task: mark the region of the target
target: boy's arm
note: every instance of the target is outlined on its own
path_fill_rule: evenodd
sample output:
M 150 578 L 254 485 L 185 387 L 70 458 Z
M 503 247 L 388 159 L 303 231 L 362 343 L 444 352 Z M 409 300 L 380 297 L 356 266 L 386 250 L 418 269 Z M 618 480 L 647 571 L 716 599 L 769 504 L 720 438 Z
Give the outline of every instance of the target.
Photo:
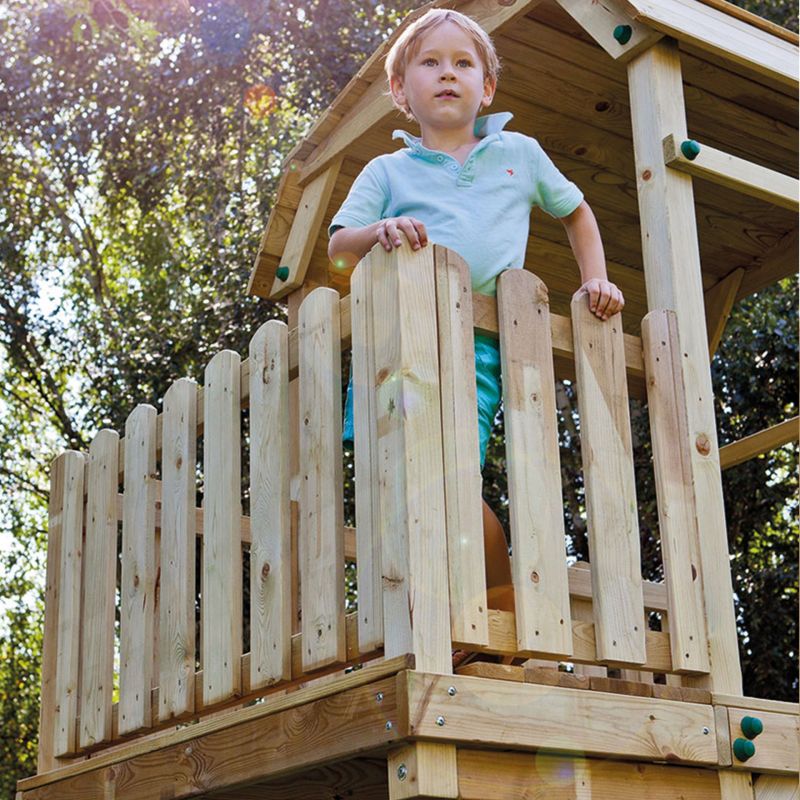
M 401 231 L 415 250 L 426 245 L 428 241 L 424 224 L 413 217 L 396 217 L 384 219 L 365 227 L 343 227 L 335 231 L 329 240 L 328 257 L 340 268 L 354 267 L 372 248 L 376 243 L 380 243 L 389 252 L 394 247 L 401 247 L 402 240 L 400 236 Z
M 593 313 L 604 321 L 624 308 L 624 298 L 619 288 L 608 280 L 603 246 L 598 226 L 594 215 L 586 201 L 582 202 L 572 213 L 561 219 L 580 270 L 582 283 L 580 291 L 584 291 L 588 294 L 590 307 Z

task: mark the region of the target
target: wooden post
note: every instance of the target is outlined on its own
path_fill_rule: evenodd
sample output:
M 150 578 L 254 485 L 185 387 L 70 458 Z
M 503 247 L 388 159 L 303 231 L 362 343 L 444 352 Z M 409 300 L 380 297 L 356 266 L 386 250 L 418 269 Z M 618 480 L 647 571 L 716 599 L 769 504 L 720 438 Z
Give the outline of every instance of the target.
M 697 678 L 684 677 L 684 683 L 733 694 L 743 693 L 738 648 L 711 379 L 692 177 L 665 166 L 662 141 L 670 132 L 680 139 L 688 138 L 679 50 L 675 41 L 664 39 L 629 63 L 628 73 L 645 276 L 649 309 L 671 309 L 677 312 L 678 336 L 683 354 L 681 363 L 686 394 L 691 477 L 695 493 L 711 673 Z M 720 787 L 725 797 L 738 798 L 753 797 L 749 773 L 720 773 Z

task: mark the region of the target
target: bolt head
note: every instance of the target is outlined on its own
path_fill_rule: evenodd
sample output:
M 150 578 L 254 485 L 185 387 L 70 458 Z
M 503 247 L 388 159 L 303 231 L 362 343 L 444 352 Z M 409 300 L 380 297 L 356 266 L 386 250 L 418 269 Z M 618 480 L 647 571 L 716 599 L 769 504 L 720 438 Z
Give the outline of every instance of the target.
M 393 727 L 393 725 L 391 721 L 387 721 L 385 725 L 385 730 L 387 731 L 391 731 Z
M 384 695 L 383 692 L 378 692 L 375 697 L 376 701 L 380 703 L 384 699 Z
M 456 695 L 457 691 L 455 687 L 454 686 L 450 686 L 447 691 L 448 695 L 452 697 Z
M 408 772 L 407 766 L 403 763 L 398 766 L 397 771 L 397 776 L 400 781 L 402 781 L 406 779 Z
M 439 715 L 440 716 L 437 716 L 435 721 L 436 725 L 441 727 L 445 725 L 445 719 L 443 716 Z
M 710 729 L 707 727 L 705 725 L 702 729 L 702 733 L 705 735 L 707 735 L 710 733 Z

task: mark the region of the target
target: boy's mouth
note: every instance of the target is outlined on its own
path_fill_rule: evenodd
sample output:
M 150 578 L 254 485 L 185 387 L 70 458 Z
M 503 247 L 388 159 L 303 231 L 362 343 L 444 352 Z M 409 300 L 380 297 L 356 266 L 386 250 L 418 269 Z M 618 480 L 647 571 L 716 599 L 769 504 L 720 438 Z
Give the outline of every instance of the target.
M 448 96 L 453 97 L 458 97 L 459 95 L 455 92 L 452 90 L 444 90 L 436 95 L 436 97 L 444 97 Z

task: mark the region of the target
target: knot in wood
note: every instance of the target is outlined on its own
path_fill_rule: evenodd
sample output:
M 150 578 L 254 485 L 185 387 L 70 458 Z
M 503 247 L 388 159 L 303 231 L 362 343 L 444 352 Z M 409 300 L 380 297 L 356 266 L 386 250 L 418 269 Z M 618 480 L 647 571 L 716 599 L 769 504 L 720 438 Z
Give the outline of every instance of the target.
M 268 576 L 270 572 L 271 568 L 269 563 L 265 563 L 262 567 L 261 572 L 261 577 L 265 580 Z
M 711 450 L 711 443 L 707 435 L 702 433 L 697 436 L 695 444 L 697 452 L 704 456 L 708 456 Z
M 538 583 L 540 579 L 539 575 L 537 571 L 532 571 L 531 576 L 530 576 L 533 583 Z

